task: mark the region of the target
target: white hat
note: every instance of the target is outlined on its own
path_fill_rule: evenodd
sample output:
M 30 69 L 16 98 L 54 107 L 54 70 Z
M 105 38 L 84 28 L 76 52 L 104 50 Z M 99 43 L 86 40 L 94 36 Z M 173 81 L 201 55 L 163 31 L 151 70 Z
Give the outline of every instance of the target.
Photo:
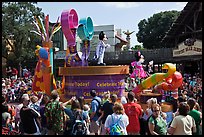
M 2 83 L 2 87 L 5 86 L 6 86 L 5 83 Z
M 90 109 L 89 105 L 85 104 L 84 107 L 85 112 L 86 111 L 90 111 Z
M 29 100 L 29 95 L 27 94 L 23 94 L 22 97 L 22 99 L 26 99 Z
M 127 99 L 123 96 L 121 98 L 121 102 L 122 104 L 126 104 L 127 103 Z

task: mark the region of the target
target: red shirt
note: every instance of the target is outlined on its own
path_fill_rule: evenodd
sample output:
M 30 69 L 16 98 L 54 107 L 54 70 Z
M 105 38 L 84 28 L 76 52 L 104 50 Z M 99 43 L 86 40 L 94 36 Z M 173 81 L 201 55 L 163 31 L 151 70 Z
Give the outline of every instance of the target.
M 139 118 L 142 114 L 142 110 L 141 105 L 140 105 L 136 103 L 129 102 L 123 105 L 125 110 L 125 112 L 129 119 L 129 124 L 126 129 L 127 129 L 127 132 L 130 133 L 139 133 L 140 131 L 140 125 Z
M 18 70 L 14 68 L 13 67 L 12 73 L 13 75 L 17 75 L 18 74 Z

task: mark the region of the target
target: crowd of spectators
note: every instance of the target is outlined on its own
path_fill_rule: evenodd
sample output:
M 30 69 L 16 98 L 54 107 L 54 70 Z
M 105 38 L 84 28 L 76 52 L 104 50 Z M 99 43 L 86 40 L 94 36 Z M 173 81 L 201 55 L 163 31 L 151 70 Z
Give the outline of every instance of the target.
M 173 105 L 173 113 L 171 121 L 167 122 L 167 117 L 166 113 L 162 111 L 161 103 L 155 97 L 147 100 L 148 108 L 142 108 L 141 103 L 136 101 L 139 100 L 135 94 L 131 91 L 137 82 L 131 79 L 132 84 L 130 88 L 126 86 L 126 94 L 120 99 L 116 94 L 112 94 L 109 92 L 104 92 L 103 97 L 99 97 L 96 90 L 91 90 L 90 94 L 92 98 L 90 103 L 85 101 L 84 97 L 73 97 L 69 100 L 61 103 L 59 93 L 54 89 L 49 96 L 44 93 L 40 93 L 37 95 L 31 93 L 32 87 L 33 76 L 25 74 L 21 77 L 16 77 L 16 73 L 10 74 L 10 68 L 8 69 L 9 75 L 7 78 L 2 78 L 2 127 L 11 128 L 21 134 L 28 135 L 75 135 L 79 133 L 75 131 L 76 125 L 76 121 L 79 120 L 84 121 L 81 127 L 85 126 L 84 130 L 80 129 L 80 134 L 89 135 L 89 134 L 100 135 L 112 134 L 111 126 L 117 122 L 120 127 L 121 134 L 128 135 L 149 135 L 147 134 L 156 135 L 202 135 L 202 78 L 197 74 L 192 76 L 188 74 L 183 74 L 183 84 L 178 90 L 178 98 L 172 97 L 167 101 Z

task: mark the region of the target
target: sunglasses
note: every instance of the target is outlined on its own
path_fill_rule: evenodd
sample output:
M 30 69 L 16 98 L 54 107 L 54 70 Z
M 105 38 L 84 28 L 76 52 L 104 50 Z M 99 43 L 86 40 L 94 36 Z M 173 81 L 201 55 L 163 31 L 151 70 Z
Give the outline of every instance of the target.
M 153 112 L 159 112 L 161 110 L 153 110 Z

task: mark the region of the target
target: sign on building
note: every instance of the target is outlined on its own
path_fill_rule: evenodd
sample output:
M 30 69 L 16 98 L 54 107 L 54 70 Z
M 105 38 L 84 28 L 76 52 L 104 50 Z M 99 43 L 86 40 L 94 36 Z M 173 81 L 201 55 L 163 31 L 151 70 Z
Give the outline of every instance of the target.
M 202 41 L 198 40 L 196 40 L 194 44 L 195 45 L 189 46 L 184 45 L 184 42 L 183 42 L 178 45 L 178 49 L 174 50 L 173 51 L 173 57 L 187 56 L 198 55 L 202 55 Z

